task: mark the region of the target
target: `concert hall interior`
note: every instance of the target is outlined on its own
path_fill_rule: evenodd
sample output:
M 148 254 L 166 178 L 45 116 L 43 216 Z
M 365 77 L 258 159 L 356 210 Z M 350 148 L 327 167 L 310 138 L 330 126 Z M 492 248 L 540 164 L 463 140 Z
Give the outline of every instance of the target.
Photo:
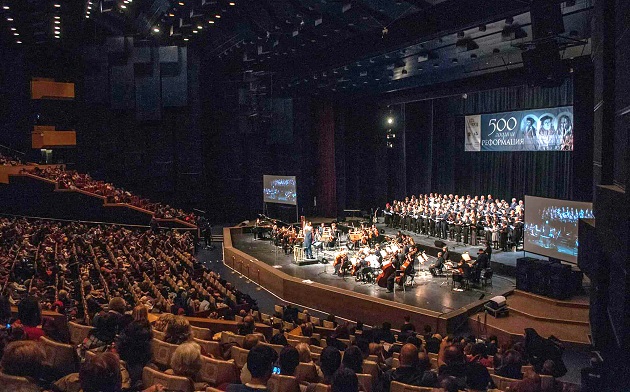
M 0 390 L 109 392 L 132 391 L 325 392 L 487 391 L 625 391 L 630 383 L 630 202 L 625 190 L 630 184 L 630 94 L 630 1 L 601 0 L 0 0 Z

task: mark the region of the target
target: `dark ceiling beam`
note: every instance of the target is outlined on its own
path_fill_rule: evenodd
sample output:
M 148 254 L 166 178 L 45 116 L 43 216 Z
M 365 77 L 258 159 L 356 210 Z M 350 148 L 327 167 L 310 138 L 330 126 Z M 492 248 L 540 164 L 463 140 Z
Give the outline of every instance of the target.
M 305 6 L 298 0 L 289 0 L 289 2 L 294 8 L 300 12 L 310 15 L 314 17 L 322 17 L 322 23 L 324 24 L 328 22 L 341 29 L 347 30 L 354 34 L 361 33 L 357 28 L 352 26 L 348 26 L 347 22 L 341 18 L 334 14 L 328 11 L 324 10 L 321 11 L 313 10 Z
M 381 24 L 385 26 L 389 24 L 393 20 L 390 16 L 372 8 L 368 5 L 362 0 L 353 0 L 350 4 L 356 5 L 358 9 L 359 9 L 366 13 Z
M 423 9 L 427 8 L 432 6 L 432 4 L 424 0 L 405 0 L 405 2 L 420 8 Z
M 335 53 L 335 57 L 310 53 L 302 58 L 296 58 L 294 63 L 299 66 L 288 68 L 281 63 L 274 64 L 280 73 L 299 74 L 306 71 L 298 65 L 307 64 L 314 57 L 318 58 L 318 66 L 321 71 L 345 65 L 355 61 L 387 52 L 404 48 L 420 41 L 430 39 L 449 34 L 483 23 L 487 23 L 529 11 L 529 7 L 519 3 L 507 2 L 503 0 L 488 0 L 484 3 L 484 7 L 479 7 L 478 0 L 452 0 L 435 6 L 396 21 L 388 27 L 389 33 L 384 37 L 371 33 L 358 35 L 348 40 L 326 48 L 326 53 Z

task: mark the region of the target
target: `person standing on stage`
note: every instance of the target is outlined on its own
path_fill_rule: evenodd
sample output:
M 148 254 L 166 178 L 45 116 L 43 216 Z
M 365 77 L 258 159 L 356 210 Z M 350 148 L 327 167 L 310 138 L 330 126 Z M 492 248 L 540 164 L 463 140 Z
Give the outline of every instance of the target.
M 306 222 L 306 223 L 303 229 L 304 235 L 304 241 L 303 246 L 305 250 L 305 255 L 306 259 L 313 259 L 312 251 L 313 235 L 313 229 L 311 225 L 311 222 Z

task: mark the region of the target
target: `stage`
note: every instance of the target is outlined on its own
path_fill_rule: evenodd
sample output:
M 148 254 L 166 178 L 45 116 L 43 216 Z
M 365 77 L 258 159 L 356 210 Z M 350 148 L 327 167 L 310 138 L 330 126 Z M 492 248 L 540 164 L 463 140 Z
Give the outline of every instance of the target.
M 477 304 L 482 294 L 486 300 L 497 295 L 505 295 L 513 290 L 515 281 L 511 278 L 494 274 L 492 285 L 483 288 L 471 285 L 471 289 L 464 291 L 454 291 L 451 280 L 443 277 L 433 277 L 428 272 L 428 265 L 436 260 L 434 256 L 423 265 L 416 265 L 417 275 L 415 279 L 415 285 L 402 292 L 397 289 L 395 293 L 387 293 L 386 289 L 374 284 L 368 284 L 356 282 L 354 277 L 350 276 L 344 278 L 332 275 L 333 269 L 332 264 L 323 264 L 319 263 L 299 266 L 293 263 L 293 254 L 285 255 L 281 248 L 276 247 L 268 240 L 255 240 L 253 234 L 240 231 L 231 233 L 231 239 L 233 247 L 280 272 L 303 281 L 320 283 L 333 289 L 342 289 L 349 292 L 368 296 L 377 299 L 427 310 L 443 316 Z M 326 259 L 332 263 L 331 253 L 327 253 Z M 458 247 L 454 251 L 461 251 Z M 317 256 L 317 250 L 313 254 Z

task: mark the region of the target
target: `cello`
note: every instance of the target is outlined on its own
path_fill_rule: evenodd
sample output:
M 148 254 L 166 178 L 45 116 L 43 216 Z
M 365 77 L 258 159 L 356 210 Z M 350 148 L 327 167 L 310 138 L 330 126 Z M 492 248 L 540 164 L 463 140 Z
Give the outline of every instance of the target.
M 400 269 L 404 273 L 395 277 L 395 283 L 400 284 L 401 280 L 410 264 L 412 264 L 416 254 L 418 250 L 416 247 L 413 247 L 406 256 L 406 259 L 401 266 Z
M 390 276 L 395 273 L 395 269 L 394 265 L 393 260 L 386 264 L 383 264 L 381 273 L 377 276 L 376 281 L 377 285 L 384 288 L 387 288 L 387 281 Z M 396 253 L 394 253 L 390 255 L 391 259 L 396 257 Z

